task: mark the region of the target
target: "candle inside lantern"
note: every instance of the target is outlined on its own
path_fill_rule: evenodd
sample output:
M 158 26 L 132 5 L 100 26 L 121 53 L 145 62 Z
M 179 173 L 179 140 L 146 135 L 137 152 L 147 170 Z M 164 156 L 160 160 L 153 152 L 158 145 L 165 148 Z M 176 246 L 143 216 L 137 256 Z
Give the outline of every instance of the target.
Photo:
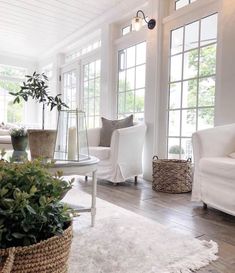
M 69 128 L 68 141 L 68 160 L 76 160 L 77 143 L 76 140 L 76 129 L 75 127 L 71 127 Z

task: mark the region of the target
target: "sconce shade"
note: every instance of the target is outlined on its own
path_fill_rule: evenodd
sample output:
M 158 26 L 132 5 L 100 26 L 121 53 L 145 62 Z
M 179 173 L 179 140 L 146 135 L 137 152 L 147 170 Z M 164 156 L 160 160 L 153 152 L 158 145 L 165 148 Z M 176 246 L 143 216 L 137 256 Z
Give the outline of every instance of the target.
M 139 17 L 134 17 L 132 20 L 132 29 L 136 31 L 139 31 L 143 25 L 143 18 Z

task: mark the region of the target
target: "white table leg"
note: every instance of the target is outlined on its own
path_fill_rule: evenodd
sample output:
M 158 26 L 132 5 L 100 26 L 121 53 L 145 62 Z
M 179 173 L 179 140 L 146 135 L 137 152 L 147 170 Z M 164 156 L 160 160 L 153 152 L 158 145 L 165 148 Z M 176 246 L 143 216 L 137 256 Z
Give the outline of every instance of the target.
M 91 214 L 91 225 L 93 228 L 95 224 L 96 208 L 96 199 L 97 187 L 97 183 L 96 170 L 92 172 L 92 197 Z

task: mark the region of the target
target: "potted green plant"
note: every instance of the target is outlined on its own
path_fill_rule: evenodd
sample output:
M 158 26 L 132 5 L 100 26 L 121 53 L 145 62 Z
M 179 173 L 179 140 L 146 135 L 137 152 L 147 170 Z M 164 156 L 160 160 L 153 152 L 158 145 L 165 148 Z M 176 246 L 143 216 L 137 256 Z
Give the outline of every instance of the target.
M 174 145 L 170 147 L 169 152 L 169 159 L 180 159 L 180 155 L 183 155 L 184 153 L 184 149 L 178 145 Z
M 24 162 L 20 164 L 12 163 L 0 159 L 0 253 L 0 272 L 12 272 L 16 273 L 25 272 L 31 273 L 35 272 L 39 273 L 44 272 L 67 272 L 67 263 L 72 237 L 72 231 L 71 220 L 72 222 L 71 210 L 62 203 L 61 199 L 72 186 L 72 181 L 65 181 L 58 172 L 53 176 L 47 168 L 49 165 L 42 165 L 40 161 Z
M 28 130 L 29 141 L 29 145 L 32 158 L 43 157 L 48 158 L 52 158 L 53 156 L 56 138 L 56 130 L 45 130 L 45 108 L 48 106 L 51 112 L 55 107 L 59 112 L 64 107 L 69 108 L 61 99 L 61 94 L 59 94 L 54 97 L 49 95 L 48 78 L 44 73 L 41 74 L 34 72 L 33 75 L 26 75 L 27 81 L 23 82 L 23 84 L 20 88 L 19 92 L 9 94 L 15 96 L 14 103 L 19 103 L 21 99 L 27 102 L 29 98 L 33 99 L 37 102 L 42 104 L 42 130 L 31 130 L 33 129 Z
M 27 130 L 23 127 L 19 127 L 21 128 L 14 128 L 10 129 L 9 133 L 10 133 L 12 145 L 14 150 L 17 151 L 25 151 L 28 144 L 28 137 Z

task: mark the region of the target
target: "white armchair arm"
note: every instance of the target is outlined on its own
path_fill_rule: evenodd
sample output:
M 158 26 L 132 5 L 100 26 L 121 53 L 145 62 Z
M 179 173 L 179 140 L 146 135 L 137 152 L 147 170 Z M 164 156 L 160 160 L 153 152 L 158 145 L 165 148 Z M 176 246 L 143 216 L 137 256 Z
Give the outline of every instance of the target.
M 211 157 L 226 156 L 231 153 L 235 151 L 235 124 L 229 124 L 231 125 L 220 126 L 210 129 L 199 131 L 193 134 L 193 147 L 194 151 L 195 161 L 200 158 L 203 157 Z
M 99 146 L 100 142 L 100 132 L 101 128 L 91 128 L 93 129 L 89 129 L 87 130 L 88 138 L 88 146 Z
M 134 126 L 115 130 L 113 133 L 111 140 L 111 162 L 114 164 L 118 164 L 122 172 L 125 177 L 129 177 L 128 173 L 133 173 L 142 174 L 142 154 L 144 142 L 145 138 L 146 128 L 145 124 L 139 124 Z
M 201 201 L 201 186 L 199 174 L 199 163 L 201 158 L 206 157 L 219 157 L 228 156 L 230 153 L 235 152 L 235 123 L 230 125 L 221 126 L 210 129 L 199 131 L 193 134 L 192 138 L 194 158 L 194 179 L 192 195 L 192 201 Z

